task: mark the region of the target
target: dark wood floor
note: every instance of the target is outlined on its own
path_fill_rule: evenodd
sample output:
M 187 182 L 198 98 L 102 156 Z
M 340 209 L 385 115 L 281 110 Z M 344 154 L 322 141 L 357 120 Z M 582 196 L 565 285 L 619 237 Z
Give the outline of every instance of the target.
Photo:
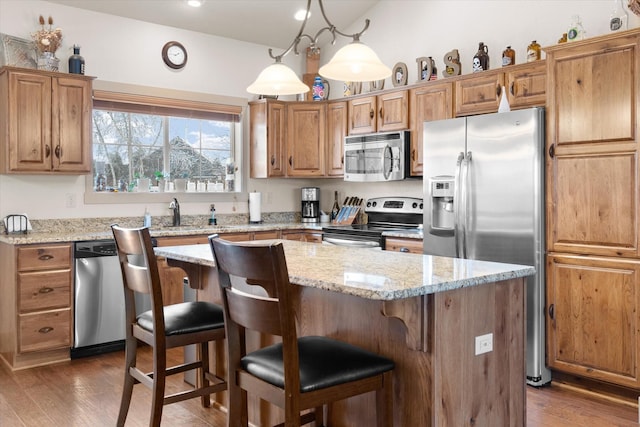
M 118 411 L 122 379 L 123 352 L 118 352 L 100 356 L 74 360 L 70 362 L 12 373 L 4 366 L 0 366 L 0 427 L 85 426 L 89 427 L 114 426 Z M 538 389 L 527 387 L 527 427 L 542 427 L 637 426 L 637 408 L 596 399 L 553 386 Z M 169 426 L 226 426 L 226 415 L 218 410 L 202 408 L 197 398 L 189 401 L 165 406 L 162 425 Z M 135 386 L 131 409 L 127 421 L 127 426 L 148 426 L 150 394 L 144 386 Z M 169 382 L 169 386 L 173 391 L 183 386 L 181 377 Z M 174 360 L 181 360 L 181 352 L 175 351 L 171 355 Z M 150 363 L 148 356 L 143 363 Z M 400 427 L 420 427 L 416 426 L 395 426 Z

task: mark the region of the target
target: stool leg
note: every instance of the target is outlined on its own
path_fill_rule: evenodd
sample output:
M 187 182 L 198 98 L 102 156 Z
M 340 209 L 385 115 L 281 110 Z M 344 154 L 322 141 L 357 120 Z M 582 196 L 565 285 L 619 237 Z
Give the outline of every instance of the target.
M 164 401 L 166 377 L 166 348 L 153 347 L 153 362 L 154 372 L 153 377 L 152 400 L 150 427 L 160 427 Z
M 133 387 L 136 381 L 130 374 L 130 369 L 136 365 L 137 349 L 137 340 L 134 338 L 128 338 L 126 343 L 125 352 L 125 362 L 123 390 L 122 392 L 120 408 L 117 422 L 117 426 L 120 427 L 124 426 L 130 405 L 132 395 Z
M 376 390 L 377 418 L 377 427 L 393 427 L 393 392 L 392 371 L 388 371 L 383 374 L 383 388 Z
M 209 386 L 209 382 L 206 376 L 206 373 L 209 372 L 209 361 L 208 342 L 204 342 L 200 344 L 199 354 L 201 364 L 200 375 L 200 387 L 204 388 Z M 203 407 L 210 407 L 210 395 L 202 395 L 201 398 L 201 403 Z

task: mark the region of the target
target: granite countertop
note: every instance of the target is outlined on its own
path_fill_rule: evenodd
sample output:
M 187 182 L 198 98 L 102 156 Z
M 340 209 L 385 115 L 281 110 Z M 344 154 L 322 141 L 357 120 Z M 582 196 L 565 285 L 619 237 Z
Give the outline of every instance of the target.
M 286 254 L 290 280 L 294 284 L 322 289 L 377 300 L 395 300 L 440 292 L 516 278 L 524 277 L 535 274 L 535 267 L 528 266 L 405 253 L 401 253 L 371 249 L 358 249 L 284 240 L 254 241 L 253 244 L 261 244 L 275 242 L 282 242 Z M 215 266 L 209 244 L 161 247 L 155 248 L 156 254 L 167 258 L 209 266 Z
M 151 227 L 150 232 L 152 237 L 163 237 L 197 235 L 207 235 L 217 233 L 249 232 L 297 229 L 322 230 L 321 224 L 301 223 L 265 223 L 263 224 L 227 225 L 217 226 L 200 226 L 190 225 L 174 227 L 169 226 Z M 109 239 L 114 238 L 110 229 L 107 225 L 98 231 L 70 230 L 58 230 L 50 232 L 30 232 L 26 234 L 14 233 L 0 235 L 0 242 L 17 245 L 26 244 L 69 242 L 90 240 Z

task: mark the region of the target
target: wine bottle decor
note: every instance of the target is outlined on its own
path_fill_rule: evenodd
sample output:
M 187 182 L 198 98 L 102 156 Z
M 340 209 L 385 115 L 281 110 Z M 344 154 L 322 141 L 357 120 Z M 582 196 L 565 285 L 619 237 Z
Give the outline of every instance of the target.
M 474 55 L 472 68 L 474 73 L 490 69 L 489 68 L 489 62 L 488 47 L 483 42 L 479 42 L 478 52 Z
M 80 54 L 80 46 L 74 43 L 73 50 L 73 55 L 69 57 L 68 61 L 68 65 L 69 73 L 76 74 L 80 74 L 85 75 L 85 63 L 84 59 Z

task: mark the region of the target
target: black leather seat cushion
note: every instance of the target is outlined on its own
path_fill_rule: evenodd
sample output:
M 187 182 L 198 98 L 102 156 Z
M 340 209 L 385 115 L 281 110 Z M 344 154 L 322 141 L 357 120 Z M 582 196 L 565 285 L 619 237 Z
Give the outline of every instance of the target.
M 324 337 L 312 336 L 298 338 L 301 392 L 306 392 L 316 390 L 365 378 L 384 372 L 392 370 L 395 362 L 350 344 Z M 275 344 L 248 354 L 241 360 L 242 367 L 251 374 L 280 388 L 284 388 L 284 377 L 282 344 Z
M 205 330 L 224 328 L 224 317 L 222 307 L 208 302 L 199 301 L 197 302 L 188 302 L 170 305 L 164 307 L 165 326 L 165 335 L 169 336 L 197 332 Z M 153 331 L 153 318 L 152 311 L 150 310 L 140 314 L 137 318 L 137 322 L 140 327 L 149 331 Z

